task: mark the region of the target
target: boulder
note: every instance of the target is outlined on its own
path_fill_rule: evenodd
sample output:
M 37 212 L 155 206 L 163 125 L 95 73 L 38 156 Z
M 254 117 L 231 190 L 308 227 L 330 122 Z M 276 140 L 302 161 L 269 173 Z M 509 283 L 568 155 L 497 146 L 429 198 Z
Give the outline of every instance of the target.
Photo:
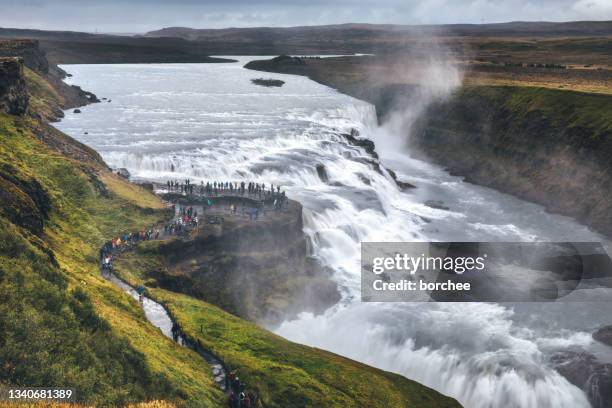
M 605 326 L 599 329 L 593 333 L 592 337 L 596 340 L 609 346 L 612 347 L 612 325 L 608 326 Z
M 325 166 L 323 164 L 320 164 L 316 165 L 316 170 L 320 180 L 326 183 L 329 181 L 329 177 L 326 170 Z
M 589 353 L 581 352 L 568 351 L 556 354 L 551 358 L 551 362 L 557 371 L 571 383 L 583 390 L 594 408 L 612 408 L 612 364 L 600 363 L 595 356 Z
M 120 168 L 116 170 L 116 174 L 126 179 L 129 179 L 131 175 L 130 174 L 128 170 L 124 168 Z
M 255 79 L 251 79 L 251 82 L 256 85 L 267 87 L 282 87 L 285 83 L 284 81 L 275 79 L 270 79 L 259 78 Z

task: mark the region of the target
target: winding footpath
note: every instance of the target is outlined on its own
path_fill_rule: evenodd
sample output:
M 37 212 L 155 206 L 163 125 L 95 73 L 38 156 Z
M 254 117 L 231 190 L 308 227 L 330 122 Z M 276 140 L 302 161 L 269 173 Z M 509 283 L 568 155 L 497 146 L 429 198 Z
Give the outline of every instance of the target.
M 186 336 L 180 327 L 175 321 L 168 310 L 162 305 L 143 294 L 141 304 L 146 317 L 149 322 L 156 327 L 166 336 L 176 342 L 181 346 L 186 346 L 193 350 L 201 356 L 210 367 L 213 374 L 215 383 L 225 392 L 229 393 L 228 379 L 227 374 L 227 367 L 221 360 L 203 347 L 200 342 L 196 342 Z M 130 296 L 139 302 L 140 298 L 137 290 L 111 272 L 101 268 L 102 276 L 130 295 Z M 173 333 L 173 327 L 178 328 L 177 332 Z

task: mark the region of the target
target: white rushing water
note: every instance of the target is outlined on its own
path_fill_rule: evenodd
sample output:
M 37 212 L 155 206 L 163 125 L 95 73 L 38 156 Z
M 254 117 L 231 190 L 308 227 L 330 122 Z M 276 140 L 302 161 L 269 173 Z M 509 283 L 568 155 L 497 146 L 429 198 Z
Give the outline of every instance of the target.
M 555 351 L 573 349 L 599 353 L 589 334 L 599 325 L 612 323 L 612 308 L 606 304 L 462 304 L 360 303 L 360 241 L 526 241 L 535 240 L 599 241 L 603 238 L 569 218 L 549 214 L 541 207 L 495 191 L 466 183 L 433 165 L 409 157 L 401 148 L 400 136 L 392 130 L 377 128 L 374 107 L 299 76 L 259 73 L 241 68 L 248 59 L 240 58 L 238 64 L 71 65 L 62 67 L 74 75 L 69 81 L 112 101 L 83 107 L 81 115 L 69 112 L 57 127 L 97 150 L 112 167 L 126 167 L 135 178 L 163 181 L 173 179 L 250 181 L 281 184 L 291 198 L 303 203 L 305 232 L 311 237 L 316 257 L 332 268 L 343 295 L 342 301 L 319 317 L 305 313 L 275 330 L 288 339 L 327 349 L 374 366 L 397 372 L 457 398 L 466 407 L 576 408 L 589 406 L 584 394 L 549 367 L 548 359 Z M 368 164 L 354 159 L 366 153 L 344 142 L 337 132 L 349 132 L 352 127 L 376 141 L 385 165 L 419 188 L 401 193 L 391 179 L 374 171 Z M 267 88 L 251 84 L 250 78 L 278 78 L 287 82 L 282 88 Z M 330 180 L 327 184 L 318 178 L 315 166 L 324 163 Z M 448 210 L 432 208 L 424 204 L 429 200 L 443 201 Z

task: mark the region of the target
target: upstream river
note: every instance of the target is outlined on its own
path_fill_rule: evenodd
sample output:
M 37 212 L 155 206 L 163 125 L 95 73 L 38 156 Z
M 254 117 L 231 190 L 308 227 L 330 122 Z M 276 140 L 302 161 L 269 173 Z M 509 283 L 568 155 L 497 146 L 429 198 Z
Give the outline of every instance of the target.
M 373 106 L 299 76 L 253 72 L 242 67 L 251 58 L 237 57 L 238 63 L 214 64 L 72 65 L 62 67 L 74 76 L 67 80 L 112 101 L 85 106 L 80 114 L 69 113 L 56 127 L 97 150 L 111 167 L 126 167 L 134 178 L 161 181 L 172 179 L 254 181 L 283 186 L 289 197 L 303 203 L 305 233 L 311 237 L 315 256 L 335 271 L 334 277 L 343 292 L 342 301 L 322 315 L 303 314 L 273 330 L 291 340 L 326 349 L 380 368 L 403 374 L 458 399 L 466 407 L 574 408 L 590 406 L 584 393 L 561 377 L 548 363 L 551 354 L 561 350 L 586 350 L 606 359 L 610 356 L 592 341 L 590 332 L 603 324 L 612 324 L 612 306 L 608 303 L 520 304 L 467 303 L 463 304 L 402 303 L 360 303 L 360 241 L 605 241 L 602 237 L 569 218 L 547 213 L 543 208 L 493 190 L 469 184 L 424 161 L 412 159 L 402 147 L 402 136 L 377 125 Z M 388 176 L 379 174 L 366 163 L 353 160 L 366 152 L 345 143 L 337 134 L 354 128 L 378 143 L 383 163 L 418 188 L 402 193 Z M 267 88 L 252 84 L 250 80 L 257 77 L 276 78 L 286 82 L 282 88 Z M 330 181 L 325 183 L 317 176 L 316 164 L 324 164 Z M 443 201 L 440 209 L 425 205 L 430 200 Z

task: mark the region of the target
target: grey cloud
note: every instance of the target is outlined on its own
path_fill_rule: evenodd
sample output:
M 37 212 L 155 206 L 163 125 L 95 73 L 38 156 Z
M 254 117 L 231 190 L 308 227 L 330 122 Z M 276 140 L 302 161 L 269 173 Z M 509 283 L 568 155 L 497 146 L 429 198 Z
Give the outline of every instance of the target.
M 608 0 L 377 0 L 336 0 L 331 2 L 323 0 L 214 0 L 210 1 L 192 0 L 165 1 L 161 0 L 59 0 L 0 0 L 0 26 L 11 27 L 116 32 L 142 32 L 168 26 L 187 26 L 201 28 L 218 28 L 232 26 L 285 26 L 355 22 L 413 24 L 474 23 L 524 20 L 537 21 L 597 20 L 612 19 L 612 1 Z

